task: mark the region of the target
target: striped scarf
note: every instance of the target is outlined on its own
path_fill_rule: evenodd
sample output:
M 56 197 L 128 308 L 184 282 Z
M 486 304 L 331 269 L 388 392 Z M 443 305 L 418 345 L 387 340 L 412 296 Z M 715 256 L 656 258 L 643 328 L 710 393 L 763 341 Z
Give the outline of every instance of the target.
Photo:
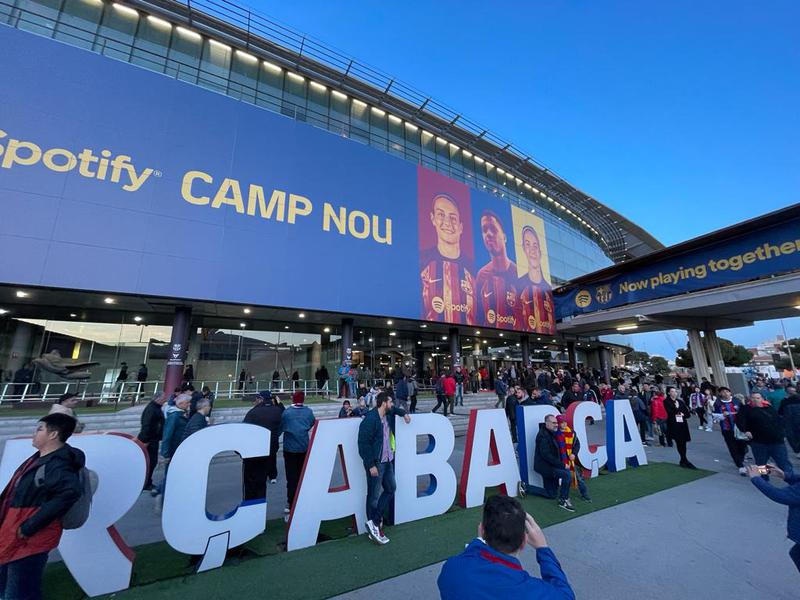
M 574 461 L 570 460 L 570 455 L 573 454 L 574 432 L 566 425 L 563 431 L 560 430 L 556 432 L 556 439 L 559 449 L 562 461 L 565 467 L 571 471 L 572 475 L 572 487 L 577 489 L 577 483 L 576 466 Z

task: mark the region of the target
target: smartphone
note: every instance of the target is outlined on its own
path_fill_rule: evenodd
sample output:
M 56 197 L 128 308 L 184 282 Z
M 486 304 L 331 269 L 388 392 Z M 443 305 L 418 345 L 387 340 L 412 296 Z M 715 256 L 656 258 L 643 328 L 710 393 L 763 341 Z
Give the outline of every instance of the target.
M 757 466 L 758 472 L 763 475 L 765 475 L 769 474 L 770 469 L 768 465 L 763 465 L 765 466 Z

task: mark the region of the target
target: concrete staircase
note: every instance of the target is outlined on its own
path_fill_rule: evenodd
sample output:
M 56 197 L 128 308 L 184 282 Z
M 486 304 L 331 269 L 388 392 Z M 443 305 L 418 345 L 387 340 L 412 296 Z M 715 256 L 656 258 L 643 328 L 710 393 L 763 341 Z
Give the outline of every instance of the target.
M 140 405 L 113 413 L 101 414 L 79 414 L 79 418 L 86 426 L 84 432 L 113 431 L 135 435 L 139 432 L 141 412 L 145 406 Z M 464 436 L 467 430 L 469 410 L 476 408 L 486 408 L 493 407 L 497 397 L 491 393 L 485 392 L 477 394 L 465 394 L 464 399 L 464 407 L 457 407 L 455 416 L 449 417 L 453 424 L 456 436 Z M 0 445 L 10 438 L 32 435 L 39 417 L 11 417 L 0 419 Z M 215 409 L 212 414 L 214 424 L 241 422 L 250 406 L 246 405 L 241 407 Z M 341 406 L 340 402 L 309 404 L 318 419 L 337 418 Z M 421 413 L 430 412 L 437 402 L 430 398 L 419 399 L 417 410 Z M 46 413 L 44 405 L 42 414 Z

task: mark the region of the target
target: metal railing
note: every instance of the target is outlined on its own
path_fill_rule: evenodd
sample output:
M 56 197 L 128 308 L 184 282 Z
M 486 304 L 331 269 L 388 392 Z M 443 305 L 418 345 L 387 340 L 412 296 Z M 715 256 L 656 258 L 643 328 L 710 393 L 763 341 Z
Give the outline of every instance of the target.
M 148 400 L 154 395 L 163 391 L 163 380 L 141 382 L 77 381 L 19 383 L 9 382 L 0 384 L 0 406 L 23 403 L 27 404 L 53 402 L 60 396 L 67 393 L 78 394 L 82 403 L 99 404 L 113 404 L 128 403 L 133 405 L 144 400 Z M 291 394 L 298 390 L 309 396 L 322 396 L 334 398 L 339 396 L 338 380 L 330 380 L 321 386 L 316 380 L 302 379 L 297 380 L 285 379 L 274 380 L 268 379 L 257 379 L 242 381 L 227 379 L 215 381 L 195 380 L 190 383 L 198 392 L 207 386 L 217 399 L 241 400 L 260 391 L 269 390 L 278 394 Z M 392 384 L 392 379 L 372 378 L 363 380 L 368 388 L 376 384 L 384 386 Z M 427 392 L 433 389 L 430 380 L 418 380 L 417 384 L 420 392 Z

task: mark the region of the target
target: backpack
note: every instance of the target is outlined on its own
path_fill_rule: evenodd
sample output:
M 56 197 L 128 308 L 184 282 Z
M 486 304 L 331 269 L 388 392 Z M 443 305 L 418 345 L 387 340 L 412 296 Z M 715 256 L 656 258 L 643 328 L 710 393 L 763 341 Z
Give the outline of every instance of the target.
M 62 526 L 64 530 L 77 529 L 84 525 L 88 518 L 91 507 L 92 498 L 97 489 L 99 478 L 95 472 L 83 466 L 78 472 L 79 485 L 81 492 L 79 497 L 62 517 Z M 43 484 L 45 476 L 45 469 L 46 465 L 41 465 L 37 470 L 34 477 L 37 486 Z

